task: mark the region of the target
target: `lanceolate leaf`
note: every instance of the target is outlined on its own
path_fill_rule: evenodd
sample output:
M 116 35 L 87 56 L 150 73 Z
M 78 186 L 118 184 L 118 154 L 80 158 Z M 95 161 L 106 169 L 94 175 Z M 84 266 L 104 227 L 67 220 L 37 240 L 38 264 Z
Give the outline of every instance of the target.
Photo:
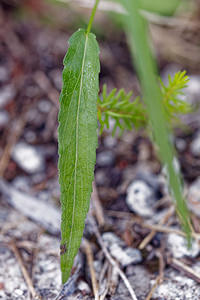
M 72 35 L 69 41 L 69 48 L 64 60 L 63 81 L 63 86 L 60 98 L 59 129 L 58 131 L 59 135 L 58 139 L 59 143 L 59 179 L 61 191 L 62 220 L 61 227 L 61 260 L 62 282 L 66 282 L 70 274 L 74 259 L 78 251 L 83 233 L 85 219 L 88 211 L 90 198 L 91 194 L 94 169 L 96 158 L 97 136 L 97 99 L 99 87 L 99 80 L 98 78 L 100 69 L 99 58 L 99 50 L 95 36 L 90 33 L 88 34 L 82 29 Z

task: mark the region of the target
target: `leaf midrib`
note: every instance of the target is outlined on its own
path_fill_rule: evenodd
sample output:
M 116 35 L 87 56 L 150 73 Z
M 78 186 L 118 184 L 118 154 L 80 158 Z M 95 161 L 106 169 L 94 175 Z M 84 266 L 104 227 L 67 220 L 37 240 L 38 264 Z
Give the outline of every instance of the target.
M 77 175 L 77 171 L 78 153 L 79 135 L 79 120 L 80 106 L 82 90 L 84 73 L 84 69 L 86 56 L 87 47 L 88 39 L 88 34 L 86 34 L 85 44 L 83 58 L 81 72 L 80 87 L 79 91 L 78 106 L 77 110 L 76 127 L 76 145 L 75 150 L 76 154 L 75 159 L 75 165 L 74 170 L 75 168 L 74 177 L 74 185 L 73 198 L 73 202 L 72 221 L 72 225 L 70 231 L 69 244 L 69 248 L 67 252 L 67 257 L 69 256 L 71 245 L 71 241 L 74 223 L 75 208 L 76 200 L 76 189 Z

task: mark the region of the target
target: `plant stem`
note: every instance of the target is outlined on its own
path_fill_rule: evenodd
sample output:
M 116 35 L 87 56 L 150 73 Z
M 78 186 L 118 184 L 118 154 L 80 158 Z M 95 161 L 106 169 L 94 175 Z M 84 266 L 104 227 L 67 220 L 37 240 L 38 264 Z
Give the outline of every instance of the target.
M 100 1 L 101 0 L 96 0 L 95 3 L 94 7 L 93 7 L 92 11 L 88 25 L 87 29 L 86 34 L 89 34 L 91 30 L 92 25 L 96 12 L 98 5 Z

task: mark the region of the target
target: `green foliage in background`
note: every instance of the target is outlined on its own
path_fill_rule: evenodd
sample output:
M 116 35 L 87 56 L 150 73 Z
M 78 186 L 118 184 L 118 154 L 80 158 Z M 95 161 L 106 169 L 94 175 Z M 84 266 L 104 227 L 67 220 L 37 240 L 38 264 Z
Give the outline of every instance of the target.
M 151 128 L 155 144 L 157 145 L 159 154 L 162 162 L 166 167 L 171 194 L 176 204 L 176 209 L 180 219 L 183 228 L 187 235 L 189 244 L 191 237 L 191 230 L 189 213 L 183 193 L 183 189 L 181 184 L 182 180 L 181 175 L 174 165 L 174 162 L 176 157 L 174 148 L 171 142 L 170 136 L 172 135 L 168 125 L 166 114 L 162 99 L 162 93 L 157 80 L 158 74 L 157 65 L 152 53 L 150 45 L 147 23 L 140 12 L 140 5 L 139 0 L 118 0 L 124 7 L 129 14 L 123 18 L 124 27 L 128 38 L 133 60 L 133 64 L 135 65 L 139 77 L 143 95 L 143 98 L 147 108 Z
M 148 126 L 149 120 L 148 111 L 144 103 L 139 96 L 132 99 L 133 92 L 126 93 L 123 88 L 117 92 L 117 89 L 113 89 L 110 93 L 107 93 L 107 86 L 104 84 L 102 93 L 99 95 L 97 104 L 98 108 L 98 118 L 100 125 L 100 134 L 103 132 L 104 128 L 110 129 L 110 119 L 114 120 L 114 127 L 112 130 L 112 134 L 115 135 L 118 129 L 119 135 L 123 134 L 124 130 L 130 130 L 134 129 L 144 128 Z M 165 84 L 160 80 L 162 95 L 162 99 L 164 107 L 168 121 L 169 126 L 173 127 L 181 124 L 180 116 L 188 113 L 192 111 L 192 108 L 190 104 L 182 99 L 184 94 L 183 89 L 186 88 L 189 79 L 185 71 L 180 71 L 175 74 L 173 78 L 169 75 L 168 80 L 168 84 Z
M 167 116 L 169 122 L 173 123 L 175 122 L 180 123 L 180 121 L 178 117 L 179 114 L 186 114 L 192 112 L 193 109 L 191 105 L 183 99 L 184 95 L 184 89 L 186 88 L 189 81 L 189 77 L 186 75 L 186 71 L 181 71 L 183 72 L 178 72 L 174 75 L 173 79 L 169 74 L 168 77 L 168 83 L 167 87 L 162 81 L 160 81 L 161 85 L 161 89 L 164 107 L 166 112 Z
M 184 1 L 180 0 L 169 0 L 165 1 L 161 0 L 139 0 L 138 2 L 140 8 L 148 11 L 164 15 L 173 15 L 179 5 Z

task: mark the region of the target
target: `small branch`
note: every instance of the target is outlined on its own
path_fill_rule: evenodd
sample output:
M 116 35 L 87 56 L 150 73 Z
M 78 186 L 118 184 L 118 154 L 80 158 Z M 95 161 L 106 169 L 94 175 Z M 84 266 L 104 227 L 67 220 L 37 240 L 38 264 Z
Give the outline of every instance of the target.
M 105 245 L 98 229 L 95 221 L 94 218 L 91 217 L 90 219 L 92 227 L 97 238 L 98 242 L 101 247 L 104 254 L 108 260 L 111 265 L 115 268 L 121 278 L 124 282 L 124 283 L 128 290 L 133 300 L 137 300 L 137 298 L 133 289 L 128 279 L 124 273 L 119 267 L 115 260 L 112 258 Z
M 150 291 L 147 296 L 145 300 L 151 300 L 154 292 L 158 285 L 162 283 L 164 276 L 164 271 L 165 265 L 163 257 L 161 252 L 159 251 L 155 254 L 157 254 L 159 261 L 159 274 L 156 278 L 156 280 Z
M 146 300 L 151 300 L 154 292 L 157 287 L 161 282 L 160 274 L 156 279 L 156 280 L 153 286 L 152 287 L 152 288 L 145 299 Z
M 99 226 L 103 226 L 105 223 L 104 214 L 103 210 L 99 197 L 95 181 L 93 183 L 93 190 L 91 198 L 92 196 L 92 198 L 94 209 L 95 214 L 98 222 Z
M 20 254 L 15 244 L 14 243 L 10 243 L 9 246 L 12 251 L 14 254 L 18 262 L 22 273 L 24 277 L 26 283 L 31 294 L 33 298 L 33 299 L 37 300 L 41 300 L 41 298 L 36 292 L 33 285 L 32 281 L 24 264 Z
M 157 232 L 170 233 L 175 233 L 182 236 L 186 237 L 186 235 L 183 231 L 170 227 L 159 225 L 152 225 L 144 223 L 139 225 L 143 226 L 141 227 L 147 228 L 153 230 Z M 199 240 L 200 240 L 200 234 L 193 232 L 191 232 L 191 235 L 194 239 Z
M 140 250 L 144 249 L 147 245 L 153 238 L 155 236 L 156 232 L 155 230 L 152 230 L 144 239 L 140 244 L 139 247 Z M 159 223 L 158 225 L 164 225 L 169 219 L 173 214 L 174 212 L 174 207 L 170 208 L 172 209 L 169 209 L 167 213 Z
M 105 299 L 108 292 L 111 278 L 112 266 L 107 262 L 109 261 L 105 261 L 109 264 L 108 269 L 107 276 L 106 285 L 104 289 L 103 293 L 101 293 L 100 298 L 100 300 L 104 300 Z
M 90 272 L 91 276 L 92 285 L 93 291 L 95 298 L 95 300 L 99 300 L 98 283 L 97 284 L 96 274 L 94 268 L 94 263 L 93 255 L 90 243 L 85 239 L 84 239 L 82 244 L 86 254 L 87 259 Z
M 37 71 L 34 75 L 34 79 L 38 86 L 40 87 L 43 92 L 47 93 L 48 96 L 51 101 L 56 108 L 59 109 L 59 94 L 57 90 L 53 87 L 50 81 L 46 75 L 41 71 Z
M 179 271 L 181 271 L 190 278 L 194 280 L 198 283 L 200 283 L 200 274 L 196 272 L 190 267 L 186 265 L 182 262 L 177 259 L 173 258 L 171 259 L 169 259 L 168 262 L 173 268 Z
M 114 295 L 118 285 L 119 279 L 119 275 L 115 267 L 113 267 L 112 270 L 111 278 L 110 282 L 109 293 L 112 297 Z
M 6 170 L 10 160 L 10 158 L 13 148 L 17 142 L 26 124 L 26 120 L 25 111 L 14 124 L 11 129 L 8 135 L 8 140 L 7 144 L 4 149 L 2 156 L 1 154 L 0 165 L 0 177 L 4 177 L 3 176 Z

